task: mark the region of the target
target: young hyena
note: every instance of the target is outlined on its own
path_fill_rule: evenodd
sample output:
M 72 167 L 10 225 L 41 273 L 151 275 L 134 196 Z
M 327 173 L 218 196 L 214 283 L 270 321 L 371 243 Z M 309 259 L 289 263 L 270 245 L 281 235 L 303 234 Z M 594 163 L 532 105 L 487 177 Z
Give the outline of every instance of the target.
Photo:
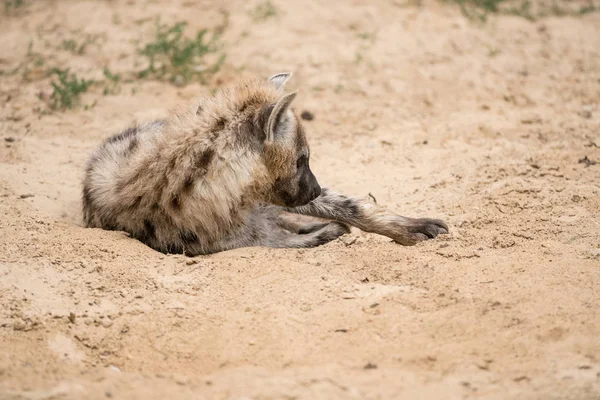
M 283 87 L 291 75 L 283 72 L 265 80 L 249 80 L 202 99 L 199 105 L 187 113 L 130 128 L 107 140 L 91 157 L 87 165 L 83 191 L 83 213 L 86 226 L 127 232 L 152 248 L 165 253 L 205 254 L 247 246 L 292 247 L 311 247 L 321 245 L 349 232 L 348 225 L 390 237 L 402 245 L 410 245 L 448 231 L 446 224 L 439 220 L 423 218 L 416 219 L 399 216 L 369 201 L 348 197 L 320 187 L 309 167 L 310 152 L 302 125 L 290 106 L 297 93 L 283 94 Z M 301 223 L 286 217 L 294 213 L 329 220 L 325 223 Z

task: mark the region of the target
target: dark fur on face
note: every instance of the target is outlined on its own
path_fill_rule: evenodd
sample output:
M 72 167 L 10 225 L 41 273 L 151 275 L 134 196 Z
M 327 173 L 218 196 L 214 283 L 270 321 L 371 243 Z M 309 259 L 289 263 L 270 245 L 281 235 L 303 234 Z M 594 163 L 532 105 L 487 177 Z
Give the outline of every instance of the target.
M 269 171 L 273 177 L 273 185 L 270 200 L 273 204 L 290 207 L 295 207 L 307 204 L 321 194 L 321 188 L 309 165 L 310 153 L 302 124 L 295 114 L 291 111 L 283 110 L 283 115 L 276 116 L 270 115 L 269 120 L 276 118 L 273 140 L 265 142 L 265 162 Z
M 275 204 L 291 207 L 297 207 L 308 203 L 318 197 L 321 193 L 321 188 L 316 178 L 310 169 L 308 155 L 302 153 L 297 160 L 295 167 L 291 169 L 294 171 L 293 175 L 286 177 L 277 179 L 274 184 L 273 189 L 273 194 L 278 200 Z

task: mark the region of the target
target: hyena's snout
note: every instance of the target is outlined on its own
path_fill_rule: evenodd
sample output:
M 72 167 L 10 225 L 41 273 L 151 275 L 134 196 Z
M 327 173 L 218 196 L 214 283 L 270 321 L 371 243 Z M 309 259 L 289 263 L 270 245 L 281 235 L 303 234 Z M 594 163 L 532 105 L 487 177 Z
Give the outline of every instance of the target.
M 288 207 L 296 207 L 305 205 L 320 196 L 321 192 L 321 188 L 314 174 L 309 170 L 299 176 L 287 180 L 281 179 L 277 180 L 275 184 L 274 191 L 275 196 L 274 203 Z
M 299 195 L 296 203 L 298 203 L 293 206 L 299 206 L 307 204 L 321 195 L 321 187 L 318 182 L 312 171 L 308 170 L 305 182 L 301 182 L 299 189 Z

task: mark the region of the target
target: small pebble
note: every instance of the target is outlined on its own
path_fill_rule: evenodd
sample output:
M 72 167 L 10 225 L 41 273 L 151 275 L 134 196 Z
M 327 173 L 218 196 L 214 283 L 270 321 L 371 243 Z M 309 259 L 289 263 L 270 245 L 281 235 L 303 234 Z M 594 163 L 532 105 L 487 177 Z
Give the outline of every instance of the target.
M 174 378 L 175 382 L 179 385 L 183 386 L 188 384 L 190 383 L 190 379 L 186 376 L 180 375 L 175 375 Z
M 13 323 L 13 329 L 16 331 L 21 331 L 25 330 L 26 326 L 27 325 L 23 322 L 24 321 L 18 320 Z
M 340 238 L 340 239 L 344 245 L 348 247 L 355 243 L 357 241 L 357 237 L 356 236 L 352 236 L 348 237 L 344 236 Z
M 301 113 L 301 117 L 303 120 L 310 121 L 314 120 L 314 114 L 311 112 L 307 110 L 305 110 Z

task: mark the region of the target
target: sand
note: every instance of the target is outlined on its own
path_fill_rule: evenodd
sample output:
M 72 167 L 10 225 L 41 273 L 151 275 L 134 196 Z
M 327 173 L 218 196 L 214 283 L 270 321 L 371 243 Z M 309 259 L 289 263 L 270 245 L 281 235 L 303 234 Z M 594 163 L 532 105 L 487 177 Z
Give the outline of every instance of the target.
M 600 13 L 549 17 L 533 21 L 514 16 L 491 16 L 484 25 L 468 19 L 452 4 L 427 1 L 418 6 L 397 1 L 275 1 L 276 15 L 256 20 L 251 12 L 260 3 L 237 1 L 36 1 L 0 16 L 0 70 L 10 71 L 26 60 L 30 70 L 0 75 L 0 398 L 5 399 L 243 399 L 389 399 L 599 399 L 600 390 L 600 162 L 600 118 Z M 290 90 L 300 90 L 295 107 L 314 113 L 314 120 L 306 122 L 314 171 L 322 184 L 356 197 L 371 194 L 381 203 L 406 216 L 442 218 L 450 224 L 451 234 L 407 248 L 386 238 L 354 230 L 350 235 L 318 248 L 304 250 L 249 248 L 192 258 L 158 253 L 122 233 L 83 228 L 80 204 L 81 183 L 86 157 L 102 140 L 130 124 L 163 116 L 180 105 L 188 107 L 204 85 L 197 82 L 182 87 L 146 79 L 122 83 L 120 93 L 103 96 L 101 87 L 93 87 L 74 110 L 45 113 L 52 88 L 43 71 L 52 66 L 69 67 L 81 77 L 100 80 L 104 65 L 122 75 L 136 68 L 138 44 L 151 39 L 156 15 L 169 24 L 186 19 L 190 31 L 222 24 L 222 10 L 230 14 L 222 45 L 228 56 L 221 70 L 207 81 L 208 88 L 228 84 L 241 77 L 293 71 Z M 60 48 L 62 41 L 87 35 L 98 38 L 78 55 Z M 34 52 L 44 58 L 44 66 L 31 65 Z

